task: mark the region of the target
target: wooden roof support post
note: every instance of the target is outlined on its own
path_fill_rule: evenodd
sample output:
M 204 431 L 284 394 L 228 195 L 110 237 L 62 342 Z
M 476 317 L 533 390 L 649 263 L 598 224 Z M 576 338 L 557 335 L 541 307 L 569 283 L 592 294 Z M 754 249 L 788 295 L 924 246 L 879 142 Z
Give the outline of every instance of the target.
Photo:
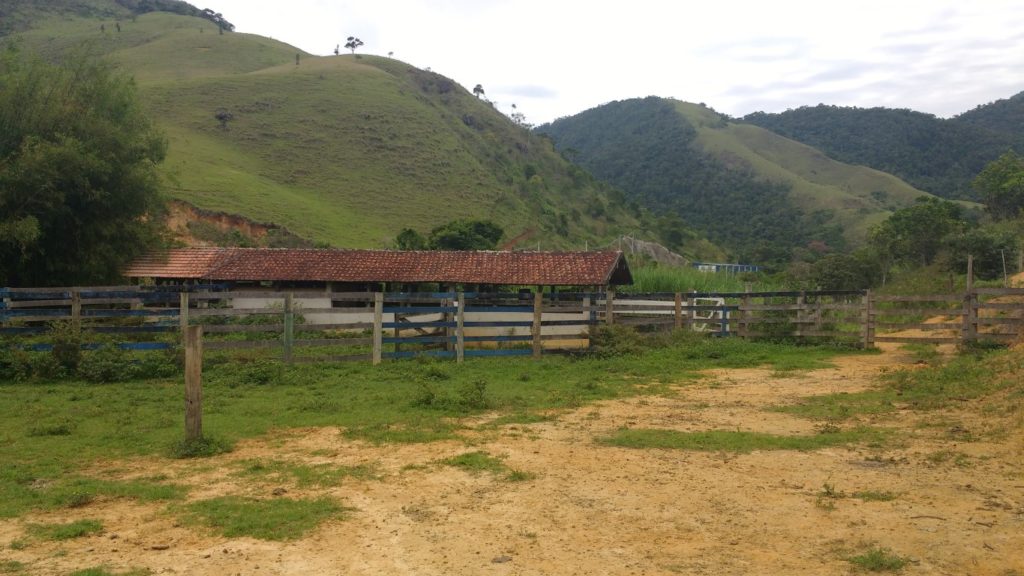
M 533 311 L 533 319 L 531 327 L 532 345 L 532 357 L 539 360 L 542 354 L 542 323 L 544 296 L 541 286 L 538 286 L 534 296 Z
M 383 332 L 383 314 L 384 294 L 381 292 L 374 293 L 373 307 L 374 311 L 373 322 L 372 364 L 379 365 L 382 360 Z
M 185 430 L 186 441 L 190 442 L 199 441 L 202 437 L 202 339 L 203 335 L 202 326 L 190 326 L 184 333 L 185 359 Z
M 464 321 L 465 313 L 465 292 L 457 292 L 456 331 L 456 358 L 458 363 L 464 362 L 465 350 Z
M 606 289 L 606 324 L 610 326 L 614 324 L 614 306 L 615 290 L 609 285 Z

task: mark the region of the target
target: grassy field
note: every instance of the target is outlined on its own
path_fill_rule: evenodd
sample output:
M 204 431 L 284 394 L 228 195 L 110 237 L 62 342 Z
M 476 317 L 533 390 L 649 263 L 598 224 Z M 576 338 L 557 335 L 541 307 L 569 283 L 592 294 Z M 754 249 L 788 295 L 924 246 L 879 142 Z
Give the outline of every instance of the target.
M 363 364 L 285 367 L 263 360 L 246 365 L 208 362 L 204 372 L 204 431 L 224 443 L 261 435 L 277 427 L 341 426 L 349 437 L 377 443 L 427 442 L 461 437 L 457 418 L 485 412 L 497 412 L 504 423 L 542 421 L 550 411 L 574 408 L 596 400 L 659 393 L 671 385 L 699 377 L 697 371 L 712 367 L 774 366 L 786 369 L 820 367 L 839 350 L 823 347 L 795 347 L 684 335 L 674 339 L 670 345 L 643 353 L 599 359 L 550 356 L 536 362 L 517 359 L 478 359 L 461 365 L 430 361 L 397 361 L 375 367 Z M 95 460 L 142 455 L 170 456 L 183 431 L 182 380 L 178 377 L 113 384 L 93 384 L 77 381 L 0 382 L 0 517 L 14 517 L 33 509 L 56 509 L 83 505 L 98 497 L 123 498 L 145 501 L 174 501 L 183 497 L 182 489 L 157 478 L 116 481 L 86 476 L 81 470 Z M 364 469 L 324 470 L 293 468 L 282 462 L 248 462 L 238 474 L 292 478 L 301 483 L 329 484 L 349 475 L 373 474 Z M 480 466 L 472 457 L 455 466 Z M 514 478 L 515 471 L 497 469 Z
M 638 226 L 635 217 L 621 204 L 610 200 L 607 189 L 557 154 L 549 142 L 512 123 L 508 118 L 452 80 L 389 58 L 368 55 L 317 57 L 265 37 L 238 33 L 218 34 L 215 26 L 206 20 L 165 13 L 152 13 L 121 21 L 118 33 L 113 21 L 67 16 L 37 21 L 35 28 L 20 34 L 23 44 L 46 54 L 61 54 L 85 44 L 89 51 L 105 55 L 135 77 L 145 104 L 167 135 L 171 146 L 163 170 L 170 195 L 205 209 L 239 214 L 256 221 L 276 223 L 309 240 L 344 247 L 384 247 L 402 227 L 425 231 L 456 218 L 490 218 L 504 226 L 508 238 L 532 231 L 528 245 L 549 249 L 598 244 Z M 223 126 L 214 116 L 221 110 L 232 115 Z

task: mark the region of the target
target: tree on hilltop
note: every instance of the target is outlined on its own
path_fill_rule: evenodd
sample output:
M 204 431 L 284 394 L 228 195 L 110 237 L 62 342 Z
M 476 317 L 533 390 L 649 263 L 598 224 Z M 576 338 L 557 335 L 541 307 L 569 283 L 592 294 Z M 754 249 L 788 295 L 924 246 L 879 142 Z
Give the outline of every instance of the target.
M 358 38 L 351 36 L 347 38 L 347 42 L 344 46 L 351 51 L 354 56 L 356 49 L 364 45 L 364 42 Z
M 481 84 L 477 84 L 473 89 L 473 93 L 479 98 L 485 94 L 484 88 L 483 88 Z

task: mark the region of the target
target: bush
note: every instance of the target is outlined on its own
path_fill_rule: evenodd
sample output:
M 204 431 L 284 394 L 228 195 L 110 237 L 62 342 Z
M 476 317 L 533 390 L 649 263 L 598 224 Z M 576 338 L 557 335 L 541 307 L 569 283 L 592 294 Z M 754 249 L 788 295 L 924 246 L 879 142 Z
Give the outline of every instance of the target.
M 57 380 L 67 377 L 68 371 L 53 354 L 46 354 L 39 353 L 29 355 L 30 376 L 46 380 Z
M 115 343 L 107 342 L 97 349 L 83 354 L 78 367 L 78 375 L 85 380 L 96 383 L 104 383 L 119 382 L 131 379 L 135 374 L 135 368 L 132 363 L 130 354 Z
M 599 358 L 604 358 L 622 356 L 637 356 L 648 350 L 667 347 L 673 340 L 672 334 L 667 332 L 659 332 L 641 333 L 632 327 L 619 325 L 599 325 L 591 328 L 590 335 L 590 347 L 586 353 L 587 355 Z
M 50 324 L 50 331 L 53 345 L 52 354 L 59 364 L 72 373 L 77 370 L 82 357 L 81 345 L 82 341 L 80 326 L 72 321 L 57 321 Z
M 26 380 L 32 376 L 33 372 L 30 354 L 22 349 L 10 345 L 6 343 L 0 343 L 0 381 L 21 381 Z

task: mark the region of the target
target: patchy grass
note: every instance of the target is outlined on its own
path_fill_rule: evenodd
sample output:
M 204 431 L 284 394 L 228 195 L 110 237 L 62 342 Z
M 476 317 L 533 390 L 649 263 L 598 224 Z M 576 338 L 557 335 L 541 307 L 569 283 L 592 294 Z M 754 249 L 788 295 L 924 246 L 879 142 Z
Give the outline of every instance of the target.
M 843 420 L 863 415 L 890 414 L 902 406 L 917 410 L 933 410 L 945 408 L 1016 386 L 1021 386 L 1019 374 L 1024 373 L 1024 353 L 1004 350 L 977 355 L 969 354 L 959 356 L 942 365 L 932 365 L 924 368 L 899 370 L 883 376 L 881 386 L 861 392 L 832 394 L 806 398 L 795 404 L 776 408 L 777 411 L 817 420 Z
M 225 537 L 252 537 L 257 539 L 286 541 L 301 538 L 327 520 L 343 518 L 348 510 L 329 497 L 315 499 L 291 499 L 283 498 L 260 500 L 235 496 L 226 496 L 189 503 L 179 509 L 182 518 L 186 523 L 210 527 Z
M 760 433 L 722 430 L 691 432 L 657 429 L 622 429 L 610 436 L 599 440 L 600 443 L 610 446 L 633 448 L 653 448 L 747 453 L 759 450 L 794 450 L 807 451 L 842 445 L 867 443 L 876 444 L 885 440 L 885 433 L 879 430 L 868 428 L 858 428 L 853 430 L 809 436 L 784 436 Z
M 847 560 L 856 567 L 861 570 L 873 572 L 897 572 L 903 569 L 906 565 L 910 563 L 910 558 L 899 556 L 888 548 L 874 547 L 858 555 L 848 557 Z
M 26 565 L 20 562 L 12 560 L 0 560 L 0 574 L 15 574 L 23 572 L 27 569 Z
M 887 491 L 878 491 L 868 490 L 866 491 L 858 491 L 853 493 L 852 496 L 866 502 L 870 501 L 881 502 L 891 501 L 897 499 L 898 495 L 895 493 Z
M 440 461 L 441 464 L 461 469 L 468 472 L 475 474 L 486 472 L 497 474 L 505 473 L 509 468 L 498 458 L 494 457 L 483 451 L 475 451 L 466 453 Z
M 473 474 L 480 474 L 485 472 L 500 476 L 505 480 L 511 482 L 519 482 L 532 480 L 536 478 L 536 474 L 522 470 L 509 468 L 500 458 L 494 457 L 483 451 L 466 453 L 439 461 L 441 464 L 461 469 Z
M 344 478 L 369 479 L 378 479 L 373 467 L 367 465 L 347 466 L 333 466 L 328 464 L 314 465 L 307 465 L 274 460 L 264 460 L 252 459 L 237 463 L 241 468 L 234 475 L 257 478 L 263 481 L 290 481 L 301 487 L 317 486 L 322 487 L 330 487 L 340 485 Z
M 182 440 L 172 443 L 168 453 L 171 458 L 180 459 L 209 457 L 229 452 L 233 450 L 233 443 L 217 438 L 206 436 L 194 440 Z
M 146 480 L 119 481 L 73 476 L 51 480 L 43 480 L 35 476 L 32 467 L 14 465 L 0 465 L 0 517 L 15 517 L 30 509 L 66 509 L 84 507 L 99 498 L 129 499 L 143 502 L 166 501 L 182 499 L 188 490 L 184 486 Z
M 63 524 L 29 524 L 27 528 L 29 533 L 35 537 L 45 540 L 56 541 L 63 541 L 100 533 L 103 529 L 102 523 L 96 520 L 85 519 Z
M 147 455 L 171 455 L 167 448 L 178 442 L 174 456 L 193 456 L 218 452 L 240 439 L 260 436 L 272 429 L 327 426 L 343 428 L 348 437 L 379 443 L 428 442 L 458 438 L 463 430 L 460 418 L 494 412 L 498 423 L 530 423 L 556 417 L 558 411 L 602 400 L 661 394 L 708 368 L 770 366 L 813 368 L 825 366 L 830 358 L 845 351 L 826 347 L 804 347 L 678 334 L 654 348 L 601 358 L 549 355 L 537 361 L 514 358 L 471 359 L 460 365 L 430 360 L 398 361 L 381 365 L 339 364 L 280 366 L 265 384 L 254 385 L 231 354 L 208 353 L 204 373 L 204 430 L 217 441 L 203 446 L 182 446 L 181 378 L 136 380 L 114 384 L 95 384 L 76 381 L 0 382 L 0 517 L 17 517 L 28 510 L 81 506 L 100 496 L 174 500 L 183 490 L 152 482 L 103 482 L 81 478 L 78 470 L 96 460 Z M 438 397 L 453 400 L 423 404 L 424 381 Z M 52 421 L 54 414 L 74 415 L 66 421 Z M 25 434 L 35 426 L 44 434 Z M 55 425 L 43 431 L 40 422 Z

